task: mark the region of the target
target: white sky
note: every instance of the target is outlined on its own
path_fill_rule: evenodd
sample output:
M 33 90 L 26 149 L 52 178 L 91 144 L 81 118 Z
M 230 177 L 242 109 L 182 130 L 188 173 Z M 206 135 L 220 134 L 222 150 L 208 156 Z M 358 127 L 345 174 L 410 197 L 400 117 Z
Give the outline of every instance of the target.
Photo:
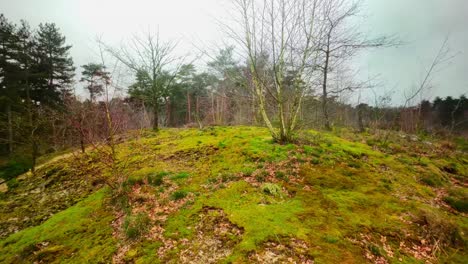
M 225 39 L 215 19 L 223 20 L 228 17 L 228 0 L 60 0 L 0 0 L 0 10 L 10 21 L 17 22 L 21 19 L 26 19 L 34 28 L 41 22 L 55 22 L 67 38 L 67 42 L 73 46 L 71 53 L 78 71 L 81 65 L 98 60 L 95 41 L 96 36 L 101 36 L 105 42 L 115 45 L 134 34 L 158 29 L 162 38 L 179 41 L 179 53 L 197 52 L 193 45 L 222 46 Z M 362 79 L 379 73 L 385 86 L 380 90 L 394 90 L 394 102 L 401 102 L 403 91 L 409 89 L 420 81 L 424 70 L 430 63 L 446 34 L 450 32 L 450 46 L 454 53 L 459 52 L 449 67 L 437 73 L 432 90 L 426 95 L 430 98 L 449 95 L 456 96 L 468 92 L 468 0 L 367 0 L 362 12 L 368 16 L 363 28 L 375 34 L 397 34 L 408 44 L 402 47 L 364 53 L 355 60 L 354 65 L 360 69 Z

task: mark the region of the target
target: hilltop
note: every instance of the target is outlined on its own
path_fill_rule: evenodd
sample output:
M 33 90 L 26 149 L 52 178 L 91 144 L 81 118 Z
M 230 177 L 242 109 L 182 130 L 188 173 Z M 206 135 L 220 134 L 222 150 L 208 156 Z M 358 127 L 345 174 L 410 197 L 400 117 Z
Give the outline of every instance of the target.
M 27 173 L 7 182 L 8 190 L 0 195 L 0 262 L 5 263 L 109 263 L 347 263 L 467 263 L 468 205 L 468 155 L 465 141 L 452 142 L 382 131 L 376 134 L 356 133 L 346 130 L 331 132 L 301 131 L 294 144 L 276 145 L 266 129 L 255 127 L 211 127 L 203 130 L 191 129 L 165 129 L 158 132 L 145 131 L 133 132 L 121 138 L 117 148 L 120 169 L 127 178 L 123 184 L 123 194 L 117 195 L 105 184 L 115 177 L 102 161 L 98 151 L 89 150 L 86 155 L 73 152 L 44 163 L 34 175 Z

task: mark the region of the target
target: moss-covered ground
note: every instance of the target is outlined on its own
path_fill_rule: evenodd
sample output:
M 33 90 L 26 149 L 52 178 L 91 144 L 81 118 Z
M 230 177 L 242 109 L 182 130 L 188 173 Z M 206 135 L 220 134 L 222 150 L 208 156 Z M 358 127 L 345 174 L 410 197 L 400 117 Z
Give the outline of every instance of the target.
M 114 177 L 99 160 L 99 153 L 72 157 L 44 166 L 36 175 L 15 179 L 9 191 L 1 196 L 0 217 L 3 237 L 0 241 L 0 262 L 85 263 L 253 263 L 467 263 L 468 157 L 465 140 L 445 141 L 384 132 L 358 134 L 347 130 L 331 132 L 303 131 L 298 134 L 296 143 L 284 145 L 275 144 L 266 129 L 254 127 L 215 127 L 202 130 L 190 129 L 167 129 L 159 132 L 143 131 L 135 134 L 118 146 L 119 168 L 127 178 L 123 185 L 124 194 L 115 196 L 111 190 L 103 187 L 104 177 Z M 10 224 L 15 218 L 23 220 L 21 225 Z

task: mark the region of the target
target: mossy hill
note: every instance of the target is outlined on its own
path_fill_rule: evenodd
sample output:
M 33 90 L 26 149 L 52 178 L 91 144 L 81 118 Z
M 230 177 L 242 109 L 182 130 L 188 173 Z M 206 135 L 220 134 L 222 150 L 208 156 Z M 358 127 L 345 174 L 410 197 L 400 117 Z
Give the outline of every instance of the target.
M 35 175 L 25 174 L 7 181 L 8 191 L 0 194 L 0 263 L 316 263 L 467 263 L 468 205 L 468 157 L 465 140 L 442 141 L 382 131 L 378 134 L 357 134 L 346 130 L 331 132 L 304 131 L 299 133 L 295 144 L 281 145 L 274 143 L 266 129 L 253 127 L 217 127 L 202 129 L 168 129 L 157 132 L 134 132 L 117 146 L 121 169 L 128 178 L 123 185 L 125 195 L 116 196 L 104 183 L 114 176 L 100 160 L 99 153 L 90 151 L 88 155 L 74 154 L 44 164 Z

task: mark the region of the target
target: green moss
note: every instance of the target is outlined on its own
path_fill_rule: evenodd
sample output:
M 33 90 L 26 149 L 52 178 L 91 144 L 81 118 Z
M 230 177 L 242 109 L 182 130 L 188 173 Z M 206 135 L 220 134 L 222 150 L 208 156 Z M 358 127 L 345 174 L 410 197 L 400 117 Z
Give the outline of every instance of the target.
M 355 134 L 343 129 L 331 133 L 327 132 L 307 131 L 299 135 L 295 144 L 280 145 L 273 142 L 267 129 L 255 127 L 211 127 L 203 130 L 191 129 L 164 129 L 157 133 L 147 131 L 138 139 L 128 141 L 119 145 L 119 155 L 129 160 L 125 169 L 129 176 L 130 184 L 142 184 L 140 191 L 144 199 L 138 200 L 121 198 L 122 207 L 115 206 L 130 215 L 134 201 L 143 207 L 147 201 L 155 199 L 163 206 L 183 198 L 192 193 L 190 201 L 170 214 L 158 217 L 158 223 L 153 223 L 143 216 L 131 215 L 124 220 L 124 230 L 129 238 L 141 238 L 128 241 L 130 249 L 124 257 L 124 261 L 139 263 L 160 263 L 157 253 L 163 242 L 141 237 L 152 224 L 162 225 L 165 238 L 176 241 L 176 245 L 164 259 L 176 258 L 180 252 L 187 249 L 182 242 L 199 240 L 197 229 L 202 223 L 199 215 L 207 208 L 221 209 L 227 219 L 242 230 L 242 234 L 231 240 L 236 242 L 233 253 L 221 262 L 248 262 L 251 252 L 261 252 L 271 241 L 286 245 L 292 238 L 303 240 L 308 246 L 307 250 L 316 263 L 365 263 L 364 250 L 388 258 L 379 237 L 386 236 L 395 254 L 394 262 L 401 257 L 404 263 L 418 263 L 417 259 L 398 251 L 400 240 L 410 240 L 426 234 L 427 223 L 414 223 L 408 212 L 417 212 L 424 207 L 430 207 L 443 221 L 429 219 L 431 230 L 445 225 L 463 235 L 468 233 L 468 222 L 464 216 L 444 207 L 434 208 L 432 203 L 437 196 L 437 188 L 442 187 L 450 190 L 444 201 L 459 211 L 466 211 L 466 195 L 464 187 L 453 188 L 453 182 L 465 182 L 467 175 L 467 156 L 461 152 L 453 153 L 437 149 L 437 144 L 425 146 L 423 142 L 413 142 L 392 134 L 385 138 L 371 133 Z M 75 255 L 92 249 L 80 246 L 82 238 L 104 252 L 102 262 L 108 262 L 116 247 L 110 235 L 100 237 L 83 230 L 84 238 L 74 236 L 76 222 L 82 222 L 84 230 L 94 226 L 111 234 L 108 223 L 113 219 L 111 208 L 92 208 L 100 218 L 91 223 L 81 219 L 67 218 L 57 229 L 72 237 L 47 238 L 48 246 L 41 248 L 41 238 L 20 246 L 18 240 L 0 244 L 0 262 L 12 262 L 15 255 L 22 256 L 28 261 L 59 262 L 77 262 Z M 450 245 L 443 248 L 454 262 L 467 251 Z M 359 234 L 371 234 L 375 238 L 365 245 L 352 244 L 349 239 L 359 239 Z M 46 179 L 52 179 L 61 173 L 59 168 L 51 167 L 43 174 L 51 174 Z M 107 217 L 109 221 L 101 226 L 100 220 Z M 168 195 L 168 187 L 177 189 Z M 257 180 L 253 185 L 243 180 Z M 70 245 L 73 238 L 79 245 Z M 95 161 L 90 161 L 89 166 L 95 166 Z M 3 202 L 0 206 L 11 206 Z M 49 229 L 40 229 L 46 233 Z
M 39 226 L 28 228 L 12 235 L 0 242 L 0 262 L 5 263 L 12 263 L 25 261 L 30 262 L 36 261 L 47 256 L 47 262 L 52 263 L 61 263 L 106 262 L 110 261 L 113 254 L 116 248 L 116 242 L 112 235 L 111 221 L 113 220 L 113 216 L 111 212 L 105 208 L 103 201 L 106 196 L 106 191 L 100 191 L 85 199 L 85 200 L 57 214 Z
M 440 187 L 444 185 L 444 180 L 439 175 L 435 174 L 428 174 L 430 175 L 425 175 L 421 177 L 420 181 L 425 184 L 434 187 Z
M 467 213 L 468 211 L 468 191 L 467 189 L 459 188 L 452 188 L 449 192 L 448 196 L 443 199 L 447 203 L 453 208 L 460 212 Z
M 157 172 L 159 173 L 154 172 L 149 174 L 148 173 L 147 179 L 149 184 L 155 186 L 161 186 L 163 182 L 163 177 L 169 175 L 169 173 L 167 172 Z
M 187 179 L 190 175 L 188 172 L 181 172 L 179 173 L 174 175 L 170 177 L 170 179 L 175 180 Z
M 306 232 L 305 228 L 297 218 L 297 214 L 303 210 L 302 203 L 298 200 L 283 200 L 279 198 L 270 198 L 261 192 L 247 184 L 246 182 L 241 181 L 230 184 L 226 189 L 220 190 L 213 194 L 205 203 L 206 205 L 219 208 L 225 211 L 229 219 L 235 224 L 244 229 L 244 234 L 241 242 L 238 246 L 238 249 L 244 252 L 255 249 L 260 243 L 268 239 L 286 235 L 301 236 Z

